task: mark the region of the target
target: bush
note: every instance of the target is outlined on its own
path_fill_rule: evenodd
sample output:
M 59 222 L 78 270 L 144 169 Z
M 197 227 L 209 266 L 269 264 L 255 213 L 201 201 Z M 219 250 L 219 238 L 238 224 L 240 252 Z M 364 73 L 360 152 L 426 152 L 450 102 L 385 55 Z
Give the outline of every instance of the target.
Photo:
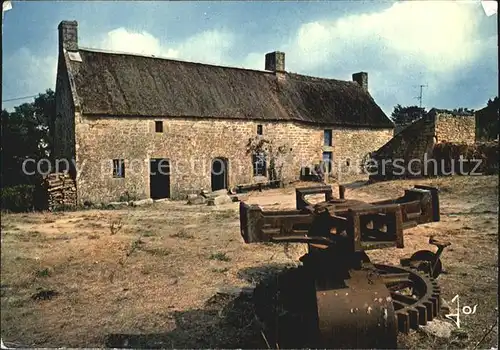
M 440 169 L 449 173 L 453 162 L 457 165 L 461 155 L 465 159 L 472 159 L 481 161 L 479 166 L 475 169 L 476 165 L 476 162 L 464 163 L 464 170 L 467 172 L 474 170 L 484 174 L 494 174 L 498 172 L 498 141 L 492 141 L 488 142 L 479 142 L 472 145 L 450 143 L 446 142 L 435 145 L 433 152 L 432 158 L 436 159 L 439 163 L 444 161 L 445 169 Z M 453 170 L 458 171 L 458 169 Z
M 30 211 L 34 209 L 35 205 L 35 186 L 31 185 L 17 185 L 15 186 L 7 187 L 1 189 L 1 206 L 2 210 L 7 210 L 15 212 L 19 212 Z

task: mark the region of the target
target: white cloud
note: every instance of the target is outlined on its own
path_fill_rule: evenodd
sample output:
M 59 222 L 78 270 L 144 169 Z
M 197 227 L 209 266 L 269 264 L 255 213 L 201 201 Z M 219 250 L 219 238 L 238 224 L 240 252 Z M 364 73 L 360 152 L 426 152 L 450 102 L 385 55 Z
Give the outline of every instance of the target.
M 383 58 L 388 59 L 392 69 L 404 69 L 411 65 L 424 66 L 426 70 L 440 72 L 454 70 L 474 60 L 481 55 L 481 45 L 477 33 L 478 16 L 475 8 L 480 4 L 454 1 L 409 1 L 395 3 L 390 7 L 382 11 L 369 14 L 351 15 L 331 21 L 317 21 L 301 25 L 295 36 L 284 48 L 290 55 L 290 66 L 305 69 L 312 69 L 329 62 L 351 62 L 370 67 L 370 62 L 379 63 Z M 377 55 L 374 61 L 373 54 Z
M 124 28 L 118 28 L 107 33 L 107 34 L 101 41 L 98 46 L 100 48 L 113 51 L 122 52 L 127 52 L 139 54 L 160 55 L 162 49 L 159 40 L 147 32 L 135 33 L 137 32 L 131 32 Z
M 57 56 L 38 56 L 34 54 L 27 48 L 23 47 L 16 51 L 5 59 L 3 63 L 3 80 L 7 82 L 2 90 L 2 100 L 7 99 L 35 95 L 39 93 L 43 93 L 48 88 L 55 90 L 55 86 L 57 67 Z M 32 100 L 28 99 L 26 100 L 19 100 L 2 103 L 3 107 L 11 111 L 13 107 Z
M 175 58 L 213 64 L 227 64 L 229 59 L 228 52 L 231 48 L 234 42 L 234 38 L 231 33 L 224 31 L 213 30 L 202 32 L 190 37 L 179 43 L 164 44 L 157 38 L 147 32 L 136 32 L 130 31 L 122 27 L 111 31 L 101 40 L 96 43 L 94 47 L 115 51 L 141 54 L 154 55 L 158 57 Z

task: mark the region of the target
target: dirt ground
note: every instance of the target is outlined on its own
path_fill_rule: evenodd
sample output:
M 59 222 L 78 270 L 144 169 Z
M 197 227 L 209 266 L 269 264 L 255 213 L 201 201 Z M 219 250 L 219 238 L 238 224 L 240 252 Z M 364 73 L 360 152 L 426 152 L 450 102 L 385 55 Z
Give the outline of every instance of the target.
M 295 265 L 306 248 L 300 245 L 244 244 L 239 231 L 238 202 L 215 207 L 166 201 L 148 206 L 115 210 L 87 210 L 72 212 L 9 214 L 3 213 L 1 220 L 1 337 L 8 346 L 73 347 L 259 348 L 266 347 L 254 318 L 249 297 L 237 297 L 238 288 L 255 285 L 263 276 L 283 267 Z M 498 329 L 495 325 L 497 317 L 498 235 L 498 179 L 494 176 L 454 177 L 411 181 L 394 181 L 368 185 L 361 181 L 349 183 L 346 197 L 371 201 L 403 195 L 403 190 L 417 183 L 434 185 L 440 187 L 441 222 L 424 225 L 405 231 L 405 248 L 368 252 L 373 261 L 394 263 L 420 249 L 436 249 L 428 244 L 429 236 L 451 241 L 442 258 L 445 272 L 439 278 L 443 296 L 449 303 L 455 295 L 460 295 L 460 305 L 478 305 L 474 315 L 461 315 L 461 328 L 454 330 L 450 338 L 438 338 L 419 330 L 399 338 L 401 348 L 497 348 Z M 295 208 L 294 187 L 249 193 L 246 202 L 260 204 L 266 209 Z

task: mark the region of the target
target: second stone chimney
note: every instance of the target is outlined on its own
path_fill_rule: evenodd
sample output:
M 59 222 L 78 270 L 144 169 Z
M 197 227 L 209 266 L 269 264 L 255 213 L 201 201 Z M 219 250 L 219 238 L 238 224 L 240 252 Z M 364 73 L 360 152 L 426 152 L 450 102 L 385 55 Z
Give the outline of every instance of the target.
M 64 48 L 68 51 L 78 51 L 78 33 L 77 28 L 78 24 L 77 21 L 61 21 L 58 27 L 59 35 L 59 49 L 61 53 Z
M 269 71 L 278 72 L 284 72 L 285 70 L 285 54 L 284 52 L 274 51 L 276 52 L 267 53 L 265 56 L 265 70 Z
M 364 72 L 357 72 L 359 73 L 354 73 L 352 76 L 353 81 L 358 83 L 365 91 L 368 91 L 368 73 Z

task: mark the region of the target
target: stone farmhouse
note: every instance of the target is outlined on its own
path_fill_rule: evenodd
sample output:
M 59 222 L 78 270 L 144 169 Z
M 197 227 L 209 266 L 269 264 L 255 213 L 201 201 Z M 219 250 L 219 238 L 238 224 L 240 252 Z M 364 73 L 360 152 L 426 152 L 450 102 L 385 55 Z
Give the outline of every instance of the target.
M 56 87 L 56 107 L 54 153 L 56 159 L 75 160 L 69 172 L 75 177 L 78 203 L 89 201 L 93 203 L 115 201 L 125 194 L 137 198 L 164 198 L 181 199 L 202 188 L 215 190 L 260 181 L 266 176 L 266 160 L 247 153 L 248 140 L 259 134 L 268 139 L 275 145 L 288 145 L 291 153 L 284 177 L 290 180 L 299 178 L 301 169 L 326 160 L 345 167 L 358 166 L 357 160 L 380 147 L 392 138 L 394 125 L 368 92 L 368 74 L 364 72 L 352 74 L 353 82 L 320 78 L 286 72 L 285 67 L 285 53 L 271 52 L 263 57 L 265 71 L 220 66 L 131 54 L 119 53 L 78 47 L 77 21 L 62 21 L 59 25 L 59 52 Z

